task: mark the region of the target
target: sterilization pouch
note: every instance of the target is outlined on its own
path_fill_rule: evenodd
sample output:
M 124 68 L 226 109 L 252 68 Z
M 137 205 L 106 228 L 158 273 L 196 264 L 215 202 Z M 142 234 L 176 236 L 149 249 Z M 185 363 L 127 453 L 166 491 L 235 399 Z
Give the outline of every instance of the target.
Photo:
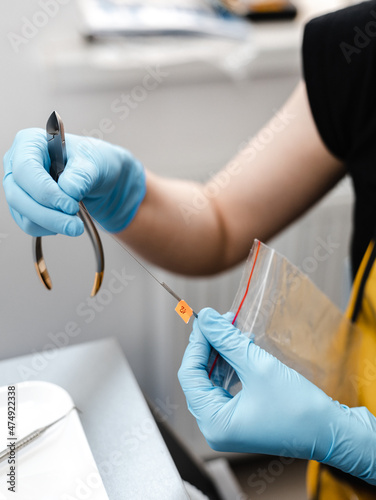
M 307 276 L 276 251 L 255 240 L 245 267 L 242 278 L 231 309 L 235 316 L 233 324 L 254 341 L 258 345 L 307 378 L 326 392 L 330 397 L 350 406 L 356 406 L 358 401 L 356 378 L 361 331 L 356 325 L 351 323 L 326 295 L 319 290 Z M 207 368 L 211 379 L 214 384 L 222 387 L 234 395 L 241 389 L 241 383 L 232 367 L 213 350 L 210 356 Z

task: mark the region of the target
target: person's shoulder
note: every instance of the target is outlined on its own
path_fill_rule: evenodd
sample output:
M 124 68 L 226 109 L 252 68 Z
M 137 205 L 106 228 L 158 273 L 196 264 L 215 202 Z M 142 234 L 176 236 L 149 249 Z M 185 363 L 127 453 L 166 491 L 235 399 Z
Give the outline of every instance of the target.
M 376 71 L 375 59 L 376 55 L 376 1 L 368 1 L 313 19 L 306 25 L 303 42 L 303 59 L 304 75 L 311 108 L 316 124 L 325 143 L 331 152 L 341 159 L 345 159 L 357 146 L 364 136 L 374 129 L 374 121 L 370 119 L 369 107 L 375 103 Z
M 314 43 L 324 39 L 328 50 L 332 48 L 330 41 L 334 42 L 336 46 L 343 54 L 347 62 L 351 62 L 351 58 L 352 54 L 356 54 L 371 43 L 372 39 L 376 39 L 376 1 L 372 0 L 353 5 L 336 11 L 325 14 L 308 21 L 305 27 L 305 39 Z

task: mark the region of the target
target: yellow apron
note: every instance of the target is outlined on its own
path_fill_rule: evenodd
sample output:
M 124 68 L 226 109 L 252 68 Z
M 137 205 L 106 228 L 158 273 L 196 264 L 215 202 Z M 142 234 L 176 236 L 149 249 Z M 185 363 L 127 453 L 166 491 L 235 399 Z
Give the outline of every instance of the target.
M 363 332 L 359 355 L 359 363 L 358 376 L 353 380 L 359 391 L 359 406 L 366 406 L 376 417 L 376 263 L 376 249 L 375 242 L 371 241 L 357 273 L 353 286 L 350 301 L 345 315 L 360 327 Z M 311 460 L 308 466 L 307 477 L 307 491 L 309 500 L 363 500 L 376 499 L 376 487 L 371 486 L 364 482 L 340 471 Z

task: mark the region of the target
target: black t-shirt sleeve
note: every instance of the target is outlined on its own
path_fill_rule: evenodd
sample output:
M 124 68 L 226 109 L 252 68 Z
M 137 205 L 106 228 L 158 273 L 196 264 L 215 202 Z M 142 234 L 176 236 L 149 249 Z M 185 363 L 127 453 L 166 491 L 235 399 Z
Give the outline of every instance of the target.
M 353 216 L 353 230 L 351 250 L 353 276 L 355 274 L 370 241 L 376 234 L 376 1 L 367 1 L 315 19 L 308 23 L 305 30 L 303 44 L 303 64 L 308 96 L 313 116 L 318 130 L 327 148 L 337 157 L 343 160 L 352 178 L 355 192 L 355 204 Z
M 305 29 L 303 44 L 303 65 L 308 95 L 313 116 L 322 139 L 330 151 L 339 158 L 346 161 L 354 157 L 367 143 L 371 138 L 375 142 L 376 119 L 376 1 L 368 1 L 315 19 L 309 22 Z

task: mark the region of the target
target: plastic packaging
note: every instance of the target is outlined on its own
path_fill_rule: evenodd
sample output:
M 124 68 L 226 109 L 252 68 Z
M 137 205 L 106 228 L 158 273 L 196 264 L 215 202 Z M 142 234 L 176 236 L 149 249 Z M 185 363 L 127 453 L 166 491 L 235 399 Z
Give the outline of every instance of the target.
M 330 397 L 350 406 L 356 406 L 358 401 L 356 377 L 361 333 L 360 329 L 349 321 L 342 313 L 301 271 L 273 249 L 255 240 L 245 267 L 238 291 L 230 310 L 235 314 L 234 324 L 258 345 L 304 376 L 327 393 Z M 222 387 L 234 395 L 241 389 L 241 383 L 232 367 L 213 350 L 210 356 L 207 369 L 210 377 L 214 384 Z

